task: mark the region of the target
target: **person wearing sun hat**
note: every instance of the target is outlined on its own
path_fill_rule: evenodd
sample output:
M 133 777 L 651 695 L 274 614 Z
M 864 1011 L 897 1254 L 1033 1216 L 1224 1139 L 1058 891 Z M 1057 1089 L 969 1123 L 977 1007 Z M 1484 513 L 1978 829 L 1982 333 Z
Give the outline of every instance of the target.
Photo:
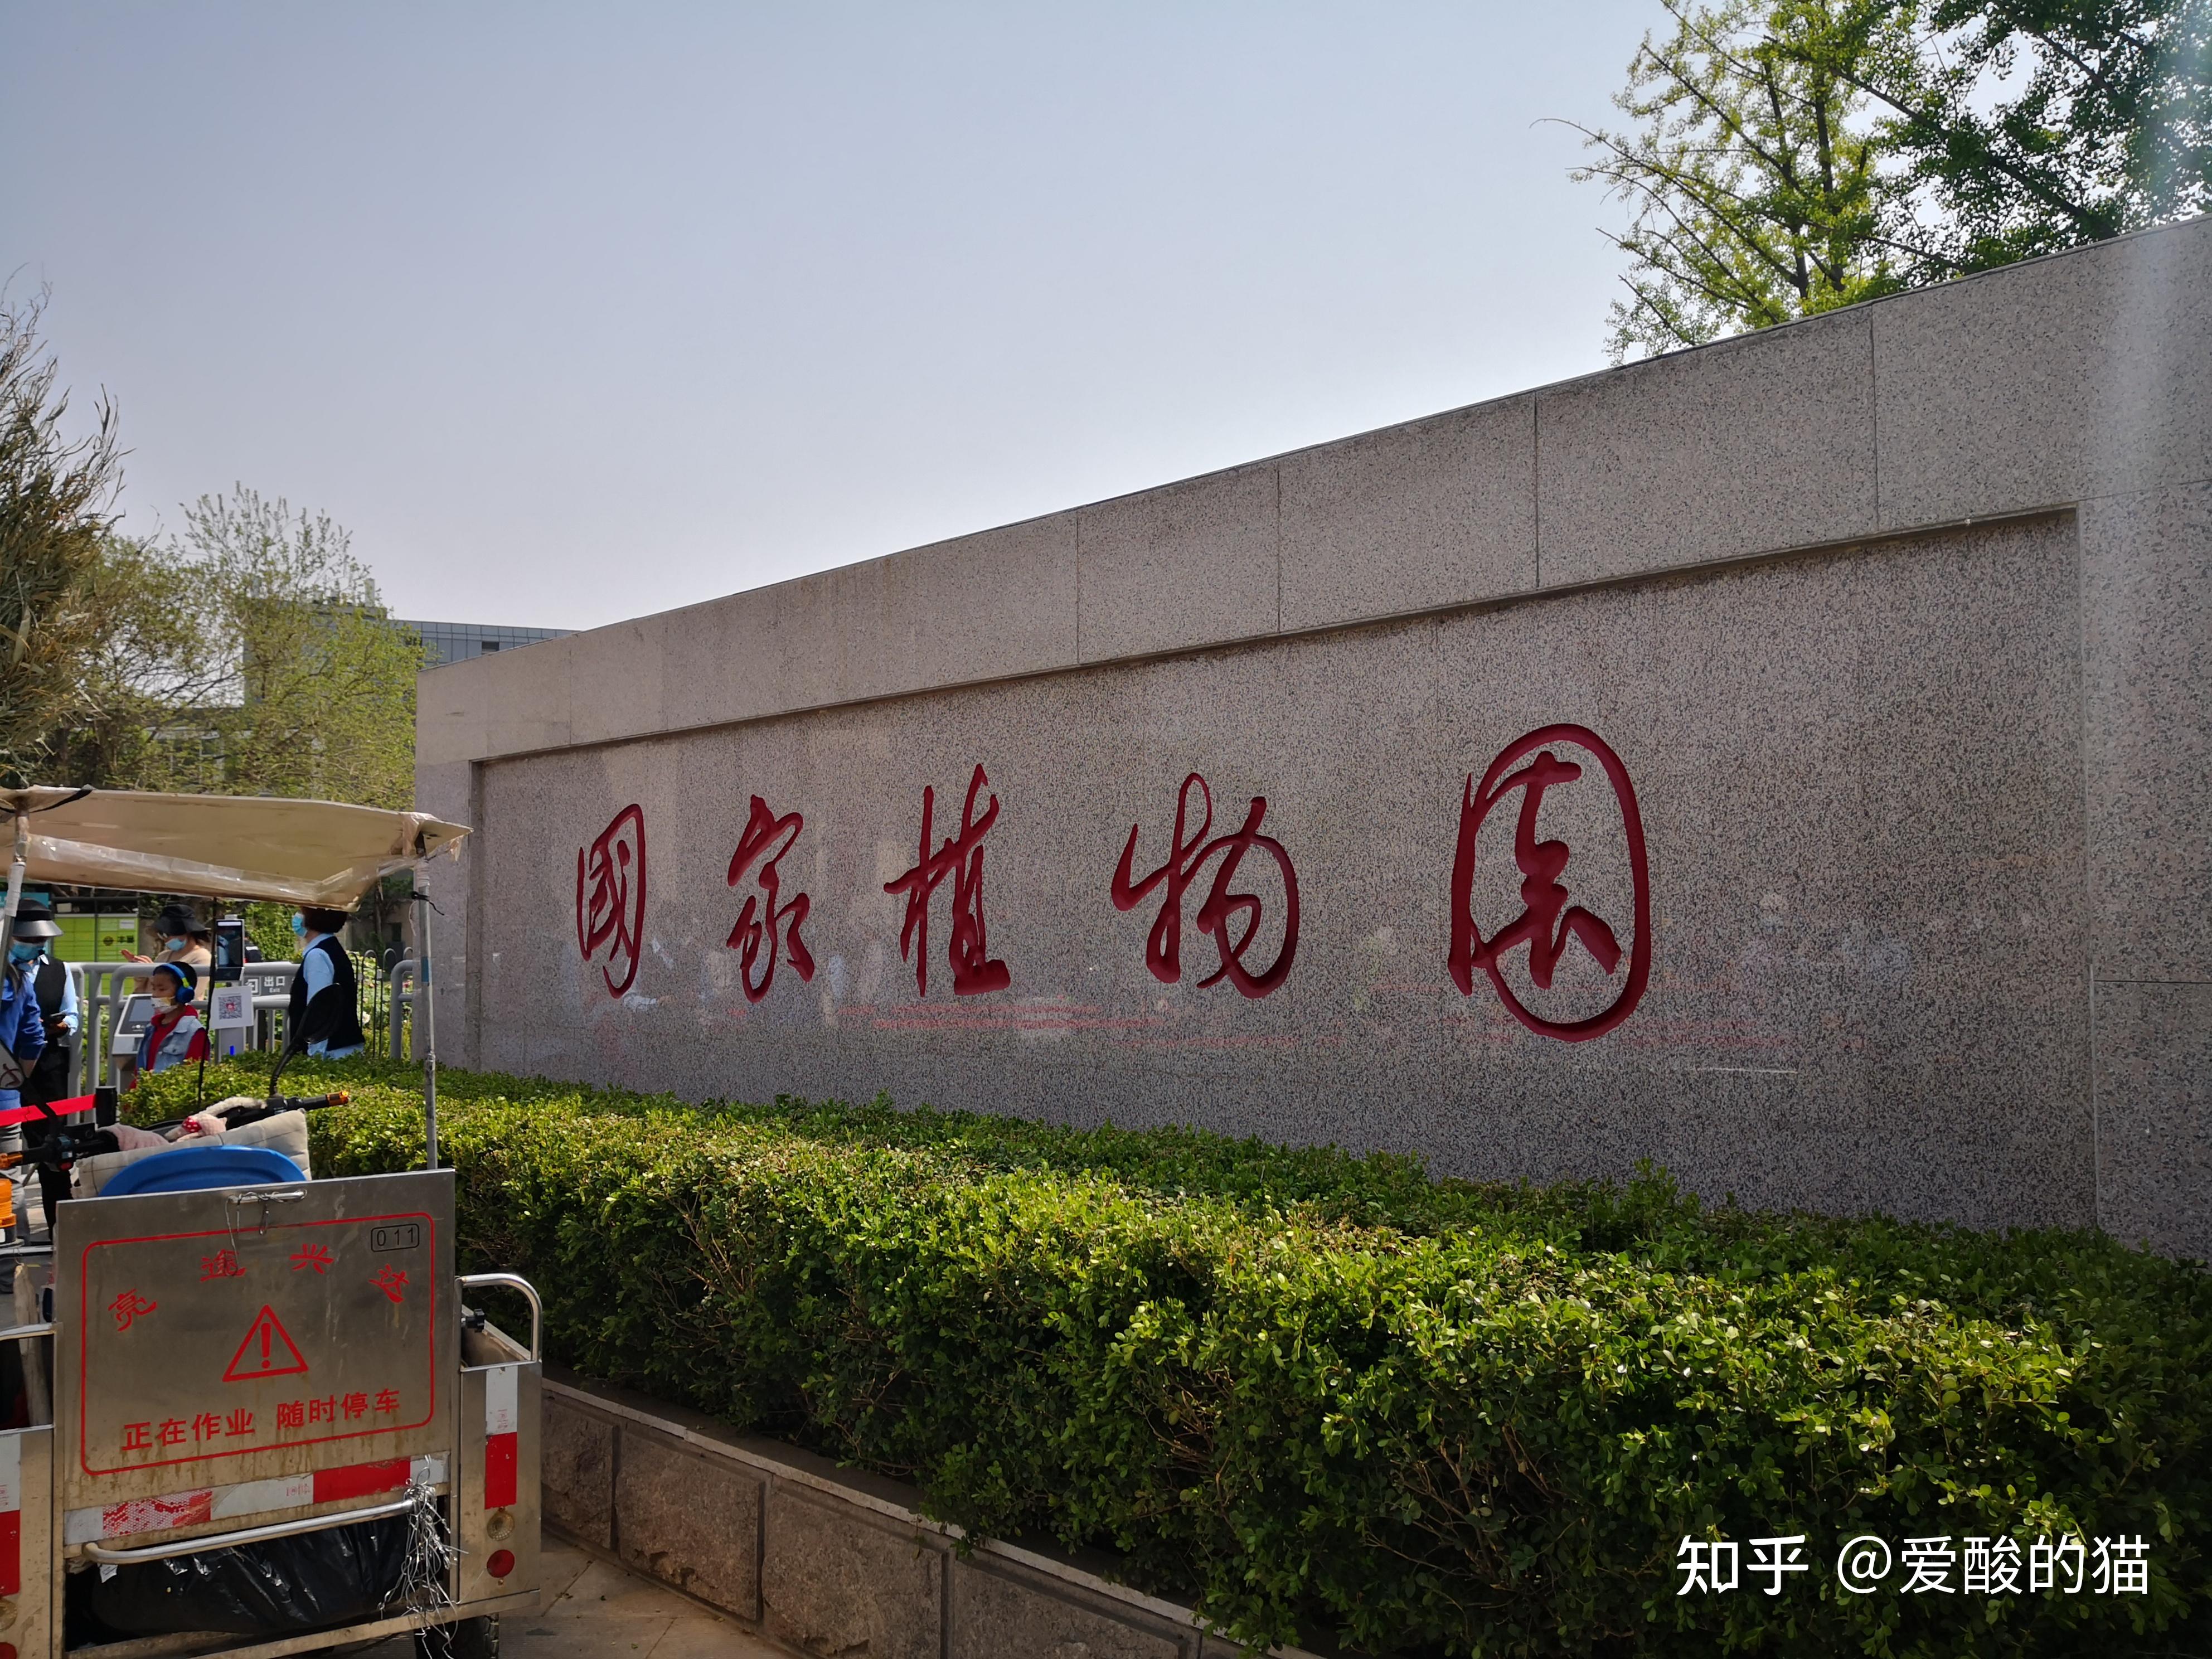
M 29 981 L 40 1008 L 46 1043 L 36 1066 L 28 1073 L 23 1091 L 33 1103 L 49 1103 L 70 1095 L 70 1064 L 82 1025 L 76 988 L 66 965 L 53 956 L 53 943 L 63 933 L 49 905 L 27 902 L 19 907 L 9 944 L 9 962 Z
M 140 1043 L 137 1065 L 139 1076 L 205 1059 L 209 1054 L 209 1038 L 191 1000 L 199 977 L 196 969 L 187 963 L 161 963 L 148 980 L 156 1010 Z

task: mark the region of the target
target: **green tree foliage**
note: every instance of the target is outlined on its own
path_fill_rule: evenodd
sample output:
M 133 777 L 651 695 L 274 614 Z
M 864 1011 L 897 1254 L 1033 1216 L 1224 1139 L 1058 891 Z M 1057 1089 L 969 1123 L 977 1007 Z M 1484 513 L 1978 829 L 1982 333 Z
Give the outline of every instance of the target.
M 103 400 L 91 433 L 70 439 L 56 361 L 39 342 L 43 297 L 0 311 L 0 778 L 106 787 L 325 797 L 395 808 L 412 804 L 415 677 L 428 659 L 419 637 L 390 621 L 369 571 L 350 555 L 346 533 L 326 515 L 301 513 L 241 486 L 186 508 L 183 534 L 158 545 L 118 536 L 111 508 L 120 480 L 114 409 Z
M 57 389 L 58 364 L 39 341 L 43 296 L 12 305 L 0 300 L 0 775 L 20 784 L 39 769 L 47 734 L 82 713 L 76 664 L 104 637 L 105 622 L 91 579 L 101 567 L 112 523 L 112 503 L 118 480 L 115 410 L 103 398 L 91 433 L 72 440 L 66 433 L 67 393 Z
M 1881 239 L 1879 150 L 1866 96 L 1850 80 L 1856 36 L 1845 27 L 1848 0 L 1729 0 L 1717 6 L 1662 0 L 1673 27 L 1664 38 L 1648 33 L 1630 66 L 1630 83 L 1613 102 L 1638 125 L 1633 131 L 1582 129 L 1598 158 L 1572 176 L 1602 182 L 1631 209 L 1630 230 L 1612 238 L 1635 262 L 1625 281 L 1631 296 L 1613 306 L 1609 345 L 1614 359 L 1687 346 L 1875 296 L 1899 285 L 1895 263 Z
M 1613 307 L 1609 343 L 1614 359 L 1683 347 L 2200 212 L 2212 198 L 2212 0 L 1661 0 L 1671 27 L 1644 40 L 1615 104 L 1637 124 L 1632 131 L 1583 130 L 1597 157 L 1574 176 L 1602 183 L 1630 209 L 1630 228 L 1612 239 L 1632 256 L 1627 298 Z
M 1854 82 L 1882 115 L 1881 140 L 1905 164 L 1887 216 L 1896 237 L 1916 250 L 1910 280 L 1936 280 L 2082 244 L 2203 211 L 2212 200 L 2212 0 L 1932 0 L 1920 13 L 1900 4 L 1884 8 L 1910 24 L 1911 52 L 1899 52 L 1897 33 L 1853 66 Z
M 402 808 L 412 803 L 415 681 L 427 658 L 419 637 L 392 623 L 369 571 L 349 554 L 348 535 L 325 514 L 294 514 L 283 500 L 267 500 L 241 484 L 227 497 L 204 496 L 187 510 L 179 551 L 202 597 L 202 647 L 221 676 L 227 694 L 203 713 L 206 740 L 177 749 L 181 781 L 185 757 L 195 757 L 198 781 L 182 786 L 240 793 L 326 798 Z

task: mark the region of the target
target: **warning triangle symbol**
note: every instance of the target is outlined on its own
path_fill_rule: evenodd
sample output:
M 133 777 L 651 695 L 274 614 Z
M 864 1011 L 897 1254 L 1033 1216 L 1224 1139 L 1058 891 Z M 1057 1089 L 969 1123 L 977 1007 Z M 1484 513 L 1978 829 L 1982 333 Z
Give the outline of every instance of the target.
M 226 1382 L 307 1372 L 310 1368 L 270 1305 L 263 1305 L 222 1376 Z

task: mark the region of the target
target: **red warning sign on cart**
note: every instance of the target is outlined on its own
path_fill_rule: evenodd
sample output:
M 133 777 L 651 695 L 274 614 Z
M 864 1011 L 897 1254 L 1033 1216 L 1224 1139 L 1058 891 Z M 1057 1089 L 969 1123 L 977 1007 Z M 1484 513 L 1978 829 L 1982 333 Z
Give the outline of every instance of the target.
M 95 1240 L 82 1247 L 79 1278 L 76 1459 L 82 1475 L 96 1479 L 185 1465 L 218 1468 L 260 1454 L 316 1447 L 301 1461 L 309 1466 L 364 1454 L 399 1455 L 438 1411 L 438 1223 L 428 1212 L 263 1224 L 252 1208 L 238 1227 Z

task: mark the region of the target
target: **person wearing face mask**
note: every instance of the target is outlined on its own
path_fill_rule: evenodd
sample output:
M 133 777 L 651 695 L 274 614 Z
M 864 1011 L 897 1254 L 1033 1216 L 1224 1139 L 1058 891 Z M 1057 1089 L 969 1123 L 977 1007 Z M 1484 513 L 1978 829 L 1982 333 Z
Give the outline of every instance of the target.
M 14 959 L 12 943 L 9 960 L 0 965 L 0 1044 L 11 1053 L 27 1079 L 33 1073 L 46 1046 L 45 1023 L 31 979 Z M 19 1090 L 12 1088 L 0 1089 L 0 1111 L 14 1109 L 21 1104 Z
M 62 935 L 50 906 L 27 902 L 19 908 L 9 946 L 9 963 L 27 978 L 40 1008 L 46 1045 L 36 1066 L 27 1078 L 23 1093 L 29 1103 L 50 1103 L 70 1096 L 70 1063 L 82 1026 L 76 989 L 66 966 L 52 956 L 52 942 Z
M 204 988 L 212 962 L 212 935 L 193 908 L 179 902 L 166 904 L 155 921 L 154 930 L 158 943 L 156 951 L 150 957 L 124 951 L 125 959 L 134 962 L 179 963 L 194 969 L 193 983 Z M 194 1000 L 204 1000 L 204 990 L 196 993 Z
M 361 1054 L 366 1041 L 359 1021 L 357 981 L 350 958 L 337 936 L 349 918 L 345 911 L 307 907 L 292 917 L 293 932 L 303 941 L 301 967 L 292 984 L 287 1024 L 288 1046 L 313 1056 L 337 1059 Z
M 192 1003 L 198 975 L 187 963 L 169 963 L 158 965 L 148 981 L 155 1010 L 141 1042 L 137 1056 L 137 1076 L 204 1060 L 209 1054 L 209 1039 Z

